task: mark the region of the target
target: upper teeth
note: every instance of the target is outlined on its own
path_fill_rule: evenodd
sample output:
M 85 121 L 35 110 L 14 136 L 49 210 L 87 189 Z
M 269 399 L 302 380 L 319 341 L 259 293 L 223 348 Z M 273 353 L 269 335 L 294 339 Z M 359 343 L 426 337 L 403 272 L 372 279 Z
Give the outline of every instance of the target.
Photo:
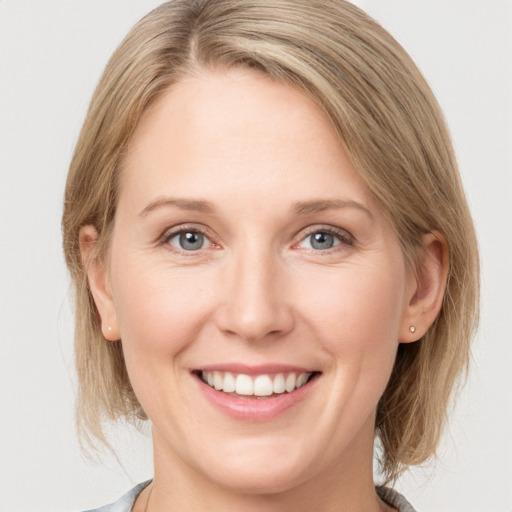
M 229 372 L 211 371 L 201 371 L 201 379 L 210 386 L 219 391 L 223 391 L 227 393 L 235 393 L 242 395 L 269 396 L 273 394 L 280 394 L 285 392 L 290 392 L 303 386 L 308 380 L 312 373 L 290 373 L 286 374 L 280 373 L 273 376 L 265 374 L 252 377 L 245 374 L 234 374 Z

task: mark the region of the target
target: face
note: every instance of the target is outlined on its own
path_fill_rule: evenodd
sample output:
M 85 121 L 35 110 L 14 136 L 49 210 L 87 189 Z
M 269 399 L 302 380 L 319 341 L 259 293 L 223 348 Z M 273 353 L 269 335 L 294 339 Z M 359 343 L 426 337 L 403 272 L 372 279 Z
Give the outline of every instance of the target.
M 124 160 L 119 201 L 110 249 L 101 317 L 121 339 L 133 389 L 153 424 L 156 457 L 181 465 L 191 474 L 232 489 L 275 492 L 371 463 L 376 405 L 388 380 L 407 319 L 414 281 L 407 271 L 396 235 L 367 188 L 358 178 L 326 117 L 305 94 L 251 71 L 233 70 L 195 75 L 171 87 L 143 117 Z

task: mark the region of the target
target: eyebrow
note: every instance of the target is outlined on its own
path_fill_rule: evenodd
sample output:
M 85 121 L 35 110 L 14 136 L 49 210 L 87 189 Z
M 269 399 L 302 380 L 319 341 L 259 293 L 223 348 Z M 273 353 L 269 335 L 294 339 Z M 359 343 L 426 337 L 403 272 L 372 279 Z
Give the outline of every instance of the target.
M 317 199 L 319 200 L 299 201 L 292 204 L 292 211 L 299 215 L 306 215 L 331 209 L 355 208 L 365 213 L 369 218 L 373 219 L 373 215 L 370 210 L 360 203 L 352 200 L 338 199 Z M 151 211 L 166 207 L 177 207 L 186 210 L 210 214 L 215 213 L 215 208 L 210 201 L 185 198 L 159 197 L 144 207 L 138 215 L 145 218 Z
M 211 202 L 203 200 L 199 200 L 184 198 L 160 197 L 147 205 L 138 215 L 142 217 L 146 217 L 152 211 L 165 207 L 177 207 L 185 210 L 194 211 L 211 214 L 215 212 L 215 208 Z
M 295 202 L 292 208 L 295 213 L 301 215 L 305 215 L 332 209 L 354 208 L 364 212 L 372 220 L 374 217 L 370 210 L 362 204 L 352 200 L 338 199 L 318 199 L 320 200 L 315 200 Z

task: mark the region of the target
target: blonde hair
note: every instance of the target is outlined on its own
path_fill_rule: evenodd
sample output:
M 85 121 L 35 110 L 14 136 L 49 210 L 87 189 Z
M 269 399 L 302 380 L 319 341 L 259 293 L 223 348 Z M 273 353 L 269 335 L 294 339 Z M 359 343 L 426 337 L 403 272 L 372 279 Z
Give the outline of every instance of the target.
M 63 234 L 66 261 L 76 288 L 76 362 L 79 384 L 78 415 L 81 432 L 90 440 L 96 438 L 104 440 L 102 426 L 105 420 L 135 419 L 142 414 L 126 372 L 121 342 L 107 343 L 101 333 L 98 313 L 89 289 L 85 266 L 80 255 L 78 234 L 82 225 L 93 224 L 99 233 L 94 257 L 104 258 L 116 211 L 120 162 L 143 113 L 165 89 L 196 68 L 223 67 L 244 67 L 259 70 L 276 80 L 305 90 L 327 114 L 355 169 L 378 200 L 395 227 L 407 262 L 415 266 L 414 253 L 425 233 L 438 232 L 446 239 L 449 255 L 449 269 L 446 292 L 439 317 L 419 342 L 400 345 L 391 378 L 377 408 L 376 433 L 381 445 L 381 469 L 389 482 L 409 466 L 422 463 L 435 453 L 454 387 L 467 368 L 470 340 L 477 325 L 479 269 L 475 234 L 443 115 L 427 83 L 407 53 L 380 25 L 346 0 L 179 0 L 165 3 L 144 17 L 129 33 L 109 61 L 94 94 L 70 166 L 65 195 Z

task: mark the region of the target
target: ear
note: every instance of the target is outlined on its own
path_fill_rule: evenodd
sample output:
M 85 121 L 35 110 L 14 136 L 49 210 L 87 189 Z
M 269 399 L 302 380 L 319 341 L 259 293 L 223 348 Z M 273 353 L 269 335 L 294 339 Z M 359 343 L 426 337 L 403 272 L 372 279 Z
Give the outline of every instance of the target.
M 106 265 L 104 261 L 98 257 L 95 250 L 98 238 L 98 233 L 94 226 L 90 225 L 86 225 L 81 228 L 79 232 L 79 242 L 82 261 L 86 270 L 90 289 L 100 316 L 102 333 L 106 340 L 113 341 L 120 339 L 119 326 L 118 328 L 117 316 L 111 292 Z
M 400 330 L 400 342 L 405 343 L 417 341 L 424 335 L 435 320 L 441 308 L 445 291 L 449 265 L 448 249 L 445 241 L 440 233 L 435 232 L 424 235 L 423 244 L 420 249 L 416 275 L 411 275 L 411 284 L 408 291 L 408 302 Z

